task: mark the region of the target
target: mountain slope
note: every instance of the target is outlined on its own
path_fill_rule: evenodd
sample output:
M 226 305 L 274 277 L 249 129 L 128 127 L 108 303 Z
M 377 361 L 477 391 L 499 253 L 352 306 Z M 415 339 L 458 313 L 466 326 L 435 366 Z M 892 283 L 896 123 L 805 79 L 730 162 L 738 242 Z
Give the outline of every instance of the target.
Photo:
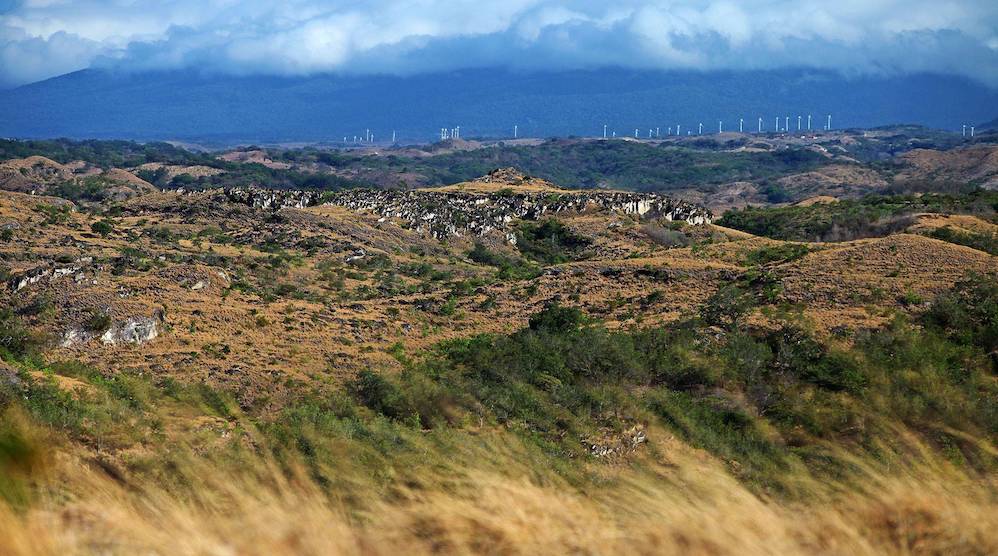
M 869 126 L 906 122 L 953 129 L 968 121 L 980 121 L 992 116 L 992 107 L 998 104 L 998 93 L 958 78 L 929 75 L 845 79 L 835 74 L 809 71 L 727 72 L 668 72 L 613 69 L 551 73 L 515 73 L 497 69 L 402 77 L 383 76 L 237 77 L 180 72 L 136 74 L 86 70 L 0 93 L 0 135 L 26 137 L 121 137 L 141 139 L 212 139 L 222 141 L 340 141 L 373 132 L 376 140 L 388 140 L 394 129 L 402 142 L 425 141 L 437 136 L 441 127 L 462 126 L 462 136 L 510 136 L 515 123 L 521 136 L 597 135 L 606 123 L 620 135 L 632 135 L 637 127 L 644 136 L 652 126 L 664 133 L 674 124 L 691 131 L 702 121 L 708 130 L 716 130 L 718 120 L 726 120 L 727 129 L 735 129 L 740 117 L 751 130 L 761 116 L 766 130 L 771 130 L 775 116 L 814 113 L 816 129 L 824 123 L 824 114 L 834 113 L 833 126 Z

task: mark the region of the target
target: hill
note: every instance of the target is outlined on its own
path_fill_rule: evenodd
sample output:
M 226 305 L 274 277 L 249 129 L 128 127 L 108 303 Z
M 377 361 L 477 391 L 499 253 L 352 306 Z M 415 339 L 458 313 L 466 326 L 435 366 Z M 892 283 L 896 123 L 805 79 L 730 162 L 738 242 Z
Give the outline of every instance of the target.
M 147 552 L 248 553 L 698 552 L 711 553 L 990 553 L 998 550 L 996 419 L 998 331 L 998 193 L 982 190 L 932 195 L 858 195 L 873 166 L 840 161 L 802 173 L 793 163 L 770 176 L 792 176 L 782 187 L 810 194 L 838 183 L 851 198 L 812 197 L 810 202 L 727 212 L 721 219 L 703 207 L 660 193 L 570 188 L 506 167 L 441 187 L 317 189 L 265 188 L 258 180 L 356 164 L 355 154 L 256 148 L 204 155 L 127 143 L 119 153 L 103 144 L 36 144 L 57 159 L 11 158 L 3 166 L 38 187 L 34 194 L 0 189 L 0 544 L 14 554 Z M 726 174 L 754 152 L 623 142 L 633 152 L 713 161 Z M 137 175 L 196 184 L 247 176 L 255 179 L 158 191 Z M 582 161 L 573 148 L 607 148 L 600 142 L 572 142 L 564 159 Z M 816 145 L 799 147 L 828 161 Z M 24 157 L 24 143 L 4 147 Z
M 520 137 L 595 136 L 606 123 L 621 136 L 646 135 L 649 128 L 693 130 L 702 121 L 708 129 L 716 129 L 718 119 L 727 122 L 727 129 L 735 129 L 741 117 L 750 130 L 761 116 L 770 132 L 774 116 L 833 113 L 835 128 L 866 127 L 904 122 L 957 130 L 962 122 L 984 120 L 998 102 L 998 93 L 960 78 L 931 75 L 847 78 L 831 73 L 808 71 L 712 72 L 669 72 L 610 69 L 583 71 L 521 73 L 496 68 L 406 77 L 319 76 L 303 78 L 236 77 L 189 72 L 131 73 L 87 70 L 0 92 L 0 132 L 1 136 L 199 140 L 225 143 L 252 142 L 352 141 L 370 131 L 385 145 L 394 131 L 403 143 L 424 142 L 438 138 L 440 128 L 462 126 L 462 137 L 511 137 L 514 124 L 519 126 Z

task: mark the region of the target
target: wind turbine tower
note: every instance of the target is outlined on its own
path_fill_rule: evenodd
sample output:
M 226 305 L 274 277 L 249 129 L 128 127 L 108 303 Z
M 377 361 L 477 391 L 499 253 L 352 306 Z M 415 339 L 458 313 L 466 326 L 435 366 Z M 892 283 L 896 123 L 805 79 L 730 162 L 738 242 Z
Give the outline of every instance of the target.
M 660 137 L 660 127 L 656 127 L 655 132 L 655 137 L 658 138 Z
M 775 120 L 775 131 L 778 132 L 780 131 L 779 124 L 779 117 L 776 117 Z
M 639 130 L 636 128 L 635 127 L 634 133 L 634 137 L 637 138 L 638 138 L 639 134 Z
M 832 118 L 831 114 L 828 114 L 827 117 L 827 121 L 826 130 L 830 131 L 831 129 L 831 118 Z
M 702 134 L 702 130 L 703 126 L 702 122 L 700 123 L 699 124 L 698 131 L 698 135 L 700 135 Z
M 972 139 L 975 135 L 975 126 L 971 126 L 970 129 L 970 136 Z
M 802 117 L 803 116 L 799 115 L 797 117 L 797 130 L 800 131 L 801 131 L 802 127 Z
M 787 132 L 789 132 L 789 116 L 786 116 L 785 119 L 784 131 Z
M 759 117 L 758 120 L 758 133 L 762 134 L 762 129 L 763 121 L 762 117 Z
M 721 134 L 723 131 L 723 122 L 719 120 L 718 133 L 719 134 Z
M 676 134 L 677 136 L 681 135 L 680 130 L 680 125 L 677 124 L 676 127 Z
M 966 137 L 966 129 L 967 127 L 965 123 L 962 127 L 962 133 L 963 137 Z
M 518 138 L 518 125 L 514 125 L 514 139 Z
M 605 124 L 604 123 L 603 130 L 603 139 L 606 139 L 607 137 L 607 127 L 609 127 Z
M 807 117 L 807 130 L 810 131 L 811 131 L 812 127 L 812 116 L 809 114 Z
M 392 144 L 395 144 L 396 142 L 396 132 L 394 129 L 392 132 Z
M 743 126 L 744 120 L 745 119 L 741 118 L 739 120 L 739 132 L 742 133 L 743 131 Z

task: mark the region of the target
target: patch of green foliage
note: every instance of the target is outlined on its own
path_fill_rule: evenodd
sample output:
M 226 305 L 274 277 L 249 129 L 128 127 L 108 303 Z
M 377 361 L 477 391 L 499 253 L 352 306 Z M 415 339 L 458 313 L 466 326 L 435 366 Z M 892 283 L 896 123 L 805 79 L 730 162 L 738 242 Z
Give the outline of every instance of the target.
M 538 266 L 518 257 L 507 256 L 490 249 L 480 242 L 476 242 L 472 250 L 468 253 L 468 258 L 477 263 L 497 267 L 498 269 L 497 277 L 502 281 L 511 280 L 516 281 L 533 279 L 541 274 L 541 270 Z
M 803 257 L 811 251 L 806 245 L 791 243 L 785 243 L 785 244 L 766 246 L 753 250 L 747 253 L 744 258 L 745 264 L 749 266 L 763 265 L 773 263 L 783 263 L 792 261 Z
M 516 229 L 517 248 L 525 257 L 546 265 L 558 264 L 586 257 L 584 251 L 590 244 L 589 240 L 574 233 L 560 221 L 552 218 L 548 218 L 537 222 L 521 221 Z
M 994 233 L 962 231 L 955 230 L 948 226 L 945 226 L 931 231 L 928 235 L 936 239 L 970 247 L 994 255 L 998 255 L 998 234 Z
M 994 219 L 998 204 L 998 192 L 977 190 L 966 194 L 927 194 L 920 196 L 870 196 L 857 200 L 842 200 L 836 203 L 770 208 L 749 207 L 725 213 L 717 224 L 761 236 L 790 241 L 842 241 L 866 237 L 879 237 L 905 228 L 912 224 L 910 216 L 917 213 L 932 212 L 951 214 L 972 214 Z
M 113 233 L 115 229 L 114 224 L 112 221 L 106 219 L 102 219 L 91 224 L 91 231 L 105 237 Z

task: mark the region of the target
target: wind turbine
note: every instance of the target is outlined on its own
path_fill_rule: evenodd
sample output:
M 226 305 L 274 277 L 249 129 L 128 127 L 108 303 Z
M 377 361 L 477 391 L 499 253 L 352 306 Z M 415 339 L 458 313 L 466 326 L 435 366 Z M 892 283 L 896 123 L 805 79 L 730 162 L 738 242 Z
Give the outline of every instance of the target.
M 634 133 L 634 137 L 637 138 L 638 138 L 639 132 L 638 128 L 635 128 Z
M 963 137 L 966 137 L 966 129 L 967 127 L 965 123 L 962 127 L 962 133 Z
M 775 131 L 778 132 L 780 131 L 779 124 L 779 118 L 778 115 L 775 119 Z
M 603 139 L 606 139 L 607 137 L 607 127 L 609 127 L 605 124 L 604 123 L 603 130 Z
M 656 127 L 655 130 L 655 137 L 658 138 L 660 137 L 660 127 Z
M 680 130 L 680 125 L 677 124 L 676 127 L 676 134 L 677 136 L 681 135 Z
M 789 132 L 789 116 L 786 116 L 785 119 L 785 123 L 784 130 L 785 132 Z
M 762 134 L 762 129 L 763 121 L 762 117 L 759 117 L 758 120 L 758 133 Z
M 515 124 L 514 127 L 514 139 L 518 138 L 518 125 Z M 605 133 L 604 134 L 605 136 Z
M 392 132 L 392 144 L 396 143 L 396 132 L 394 129 Z
M 743 126 L 744 120 L 743 118 L 739 118 L 739 132 L 742 133 L 743 131 Z
M 807 117 L 807 130 L 810 131 L 811 131 L 812 127 L 811 120 L 812 122 L 812 116 L 809 114 Z
M 975 126 L 971 126 L 970 129 L 970 137 L 973 138 L 975 134 Z
M 723 131 L 723 122 L 719 120 L 718 133 L 719 134 L 721 134 Z
M 797 130 L 800 131 L 801 131 L 802 127 L 802 117 L 803 116 L 799 115 L 797 117 Z
M 702 121 L 700 124 L 699 122 L 698 135 L 700 135 L 702 134 L 702 130 L 703 126 Z
M 827 117 L 827 125 L 826 130 L 830 131 L 831 129 L 831 118 L 832 118 L 831 114 L 828 114 Z

